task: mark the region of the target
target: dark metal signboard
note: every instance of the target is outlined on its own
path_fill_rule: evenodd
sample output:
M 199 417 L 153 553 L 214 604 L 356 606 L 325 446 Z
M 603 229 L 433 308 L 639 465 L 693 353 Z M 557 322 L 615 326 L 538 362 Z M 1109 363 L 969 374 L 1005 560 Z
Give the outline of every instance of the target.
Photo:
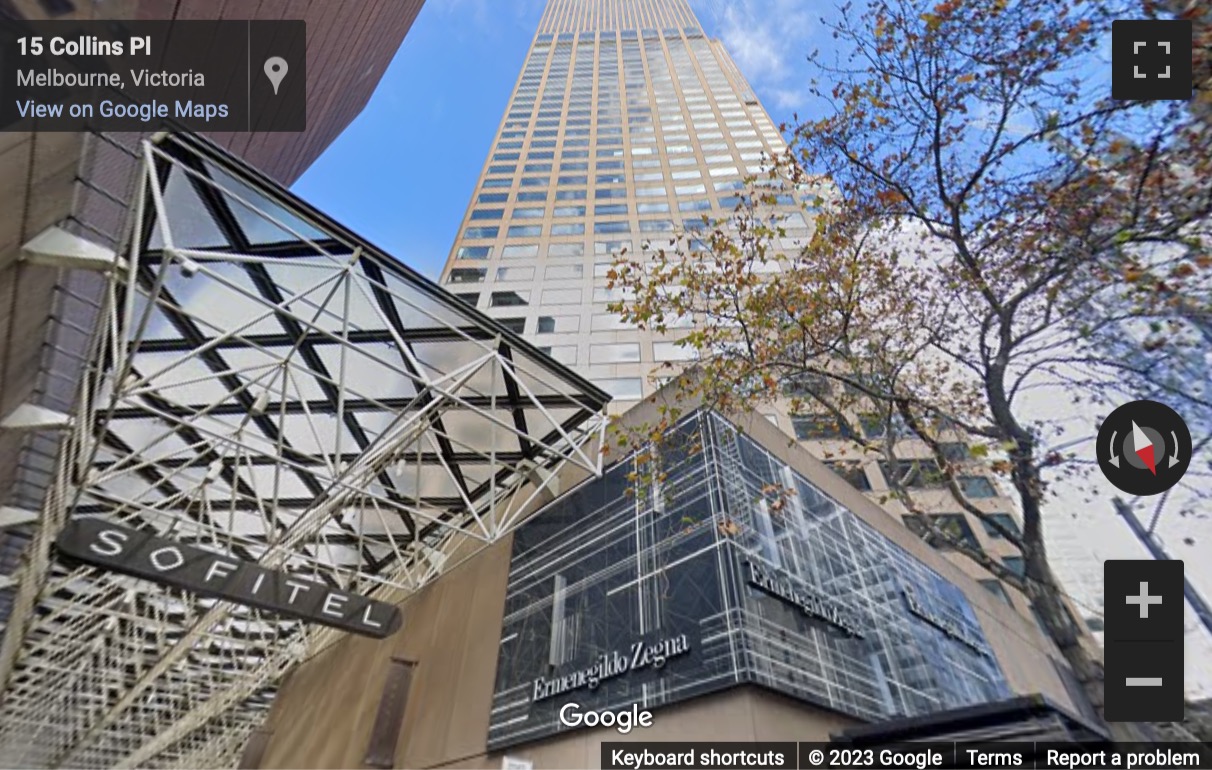
M 208 597 L 221 599 L 375 638 L 387 638 L 402 626 L 401 612 L 395 606 L 287 573 L 267 569 L 251 562 L 201 549 L 146 532 L 96 519 L 80 519 L 69 522 L 56 539 L 60 555 Z

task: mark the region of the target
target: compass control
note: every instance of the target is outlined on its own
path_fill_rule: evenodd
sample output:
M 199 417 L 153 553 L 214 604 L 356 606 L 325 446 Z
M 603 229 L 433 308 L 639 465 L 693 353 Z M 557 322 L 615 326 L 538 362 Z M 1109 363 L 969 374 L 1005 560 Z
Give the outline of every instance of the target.
M 1176 411 L 1163 404 L 1147 400 L 1139 400 L 1121 406 L 1112 412 L 1103 423 L 1098 433 L 1096 454 L 1102 472 L 1116 487 L 1132 495 L 1145 496 L 1162 493 L 1174 486 L 1185 473 L 1191 460 L 1192 443 L 1188 427 Z

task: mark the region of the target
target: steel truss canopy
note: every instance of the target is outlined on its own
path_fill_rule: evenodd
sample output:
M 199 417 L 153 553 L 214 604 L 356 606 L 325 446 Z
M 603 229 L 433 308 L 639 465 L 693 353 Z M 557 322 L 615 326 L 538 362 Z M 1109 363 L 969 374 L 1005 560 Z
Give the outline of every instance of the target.
M 69 519 L 97 517 L 387 601 L 398 601 L 440 575 L 456 558 L 501 538 L 547 494 L 565 463 L 600 475 L 601 457 L 586 446 L 605 431 L 607 395 L 488 318 L 360 239 L 203 139 L 173 134 L 141 145 L 141 187 L 131 207 L 129 246 L 108 268 L 105 301 L 70 424 L 23 568 L 0 655 L 0 765 L 9 767 L 234 766 L 250 732 L 263 721 L 283 672 L 338 637 L 338 632 L 219 601 L 204 599 L 101 569 L 58 562 L 50 545 Z

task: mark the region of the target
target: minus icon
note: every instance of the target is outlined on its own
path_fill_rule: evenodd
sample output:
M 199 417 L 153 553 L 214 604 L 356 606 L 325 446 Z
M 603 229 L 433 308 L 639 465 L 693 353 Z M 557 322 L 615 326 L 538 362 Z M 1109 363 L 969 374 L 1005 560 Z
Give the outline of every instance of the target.
M 1131 687 L 1159 687 L 1163 686 L 1163 679 L 1160 677 L 1126 677 L 1126 686 Z

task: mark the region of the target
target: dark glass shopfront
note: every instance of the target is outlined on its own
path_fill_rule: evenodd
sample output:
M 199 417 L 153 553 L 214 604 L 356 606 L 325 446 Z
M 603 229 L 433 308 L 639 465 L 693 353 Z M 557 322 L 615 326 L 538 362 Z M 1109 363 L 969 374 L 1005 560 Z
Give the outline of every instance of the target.
M 665 479 L 634 494 L 627 475 L 636 469 L 634 456 L 558 500 L 515 533 L 489 735 L 491 750 L 560 732 L 557 710 L 572 701 L 585 710 L 621 709 L 636 703 L 650 709 L 737 684 L 752 683 L 865 720 L 912 716 L 1004 698 L 1011 694 L 964 594 L 716 414 L 704 412 L 685 419 L 661 450 L 660 474 Z

